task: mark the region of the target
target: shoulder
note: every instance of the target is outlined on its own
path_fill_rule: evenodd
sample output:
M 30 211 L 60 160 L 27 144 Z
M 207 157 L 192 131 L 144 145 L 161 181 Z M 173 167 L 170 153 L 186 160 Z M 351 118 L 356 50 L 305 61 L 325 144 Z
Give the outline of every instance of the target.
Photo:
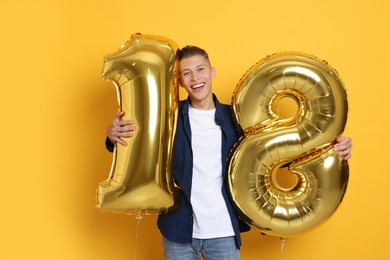
M 231 105 L 222 103 L 220 103 L 217 97 L 213 94 L 214 103 L 215 103 L 217 110 L 220 110 L 224 112 L 224 113 L 227 112 L 231 112 Z
M 227 104 L 220 103 L 219 105 L 219 109 L 222 111 L 223 115 L 224 118 L 227 119 L 232 119 L 233 113 L 232 106 Z
M 230 111 L 232 110 L 232 106 L 228 104 L 225 104 L 221 103 L 221 107 L 223 110 Z

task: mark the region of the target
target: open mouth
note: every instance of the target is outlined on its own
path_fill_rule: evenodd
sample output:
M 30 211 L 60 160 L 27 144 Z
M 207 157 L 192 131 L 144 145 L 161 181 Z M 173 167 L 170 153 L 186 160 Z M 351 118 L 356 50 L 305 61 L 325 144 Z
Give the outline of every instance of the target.
M 197 89 L 202 87 L 206 84 L 204 83 L 201 83 L 191 86 L 192 89 Z

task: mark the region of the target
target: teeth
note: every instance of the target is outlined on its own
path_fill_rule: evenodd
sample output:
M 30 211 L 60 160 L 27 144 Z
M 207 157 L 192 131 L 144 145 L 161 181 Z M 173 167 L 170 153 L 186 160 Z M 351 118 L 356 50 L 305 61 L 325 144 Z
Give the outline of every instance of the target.
M 192 86 L 193 89 L 196 89 L 204 86 L 205 84 L 206 83 L 202 83 Z

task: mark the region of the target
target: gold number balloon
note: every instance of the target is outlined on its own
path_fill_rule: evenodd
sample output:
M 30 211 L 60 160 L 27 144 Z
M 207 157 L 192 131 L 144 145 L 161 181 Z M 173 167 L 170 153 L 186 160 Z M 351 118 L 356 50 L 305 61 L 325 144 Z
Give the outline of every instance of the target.
M 346 123 L 348 110 L 346 92 L 337 72 L 326 63 L 313 56 L 295 52 L 285 52 L 269 56 L 255 64 L 240 80 L 233 95 L 232 104 L 238 128 L 243 134 L 231 155 L 229 165 L 229 187 L 232 199 L 241 218 L 266 234 L 285 238 L 310 230 L 322 223 L 332 215 L 340 204 L 346 190 L 349 174 L 348 163 L 338 156 L 332 149 L 335 138 L 343 132 Z M 283 166 L 288 167 L 289 172 L 296 176 L 297 181 L 289 187 L 281 186 L 277 179 L 277 174 Z M 296 106 L 290 116 L 284 117 L 280 115 L 280 105 L 284 99 L 293 100 Z
M 105 210 L 128 214 L 137 214 L 165 212 L 177 204 L 178 193 L 172 181 L 171 165 L 173 142 L 176 126 L 178 95 L 177 64 L 176 57 L 177 43 L 160 36 L 134 34 L 129 41 L 116 52 L 108 55 L 104 59 L 103 78 L 113 82 L 116 88 L 118 101 L 120 110 L 125 111 L 125 119 L 134 120 L 137 128 L 133 137 L 127 140 L 128 146 L 117 145 L 114 151 L 111 171 L 108 179 L 99 184 L 97 193 L 97 207 Z

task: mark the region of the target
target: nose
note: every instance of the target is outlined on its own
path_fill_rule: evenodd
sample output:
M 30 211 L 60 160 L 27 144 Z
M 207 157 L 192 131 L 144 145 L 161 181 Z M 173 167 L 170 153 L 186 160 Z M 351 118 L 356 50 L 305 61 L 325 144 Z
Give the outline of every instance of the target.
M 191 81 L 196 82 L 198 78 L 198 76 L 197 72 L 193 72 L 191 75 Z

